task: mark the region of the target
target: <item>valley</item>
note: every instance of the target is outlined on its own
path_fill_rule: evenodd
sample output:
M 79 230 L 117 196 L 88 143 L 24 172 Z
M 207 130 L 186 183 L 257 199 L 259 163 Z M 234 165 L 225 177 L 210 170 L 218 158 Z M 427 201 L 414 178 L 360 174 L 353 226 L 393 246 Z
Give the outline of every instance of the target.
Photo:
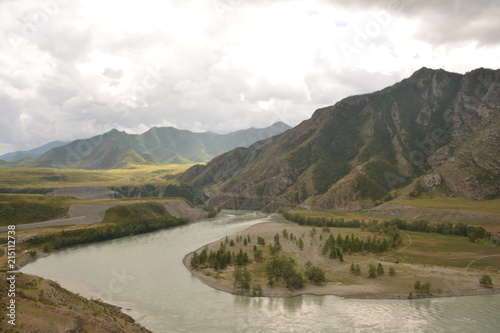
M 183 131 L 170 128 L 155 128 L 139 136 L 113 130 L 100 136 L 61 144 L 35 156 L 18 153 L 9 155 L 23 158 L 0 163 L 0 269 L 4 275 L 8 270 L 7 227 L 16 225 L 16 262 L 18 268 L 70 249 L 133 239 L 189 229 L 194 222 L 204 221 L 200 234 L 214 227 L 218 234 L 196 248 L 185 248 L 183 264 L 195 277 L 211 287 L 239 296 L 262 297 L 288 297 L 306 295 L 330 295 L 360 299 L 413 299 L 450 296 L 500 294 L 500 157 L 498 148 L 499 100 L 499 71 L 479 69 L 463 75 L 424 68 L 401 82 L 375 93 L 347 98 L 332 106 L 317 110 L 310 119 L 291 129 L 281 122 L 263 130 L 250 129 L 224 135 Z M 41 302 L 43 316 L 56 316 L 63 311 L 82 307 L 91 312 L 96 308 L 111 310 L 105 305 L 68 296 L 62 304 L 44 296 L 43 292 L 50 290 L 51 295 L 70 294 L 49 281 L 22 274 L 24 309 L 31 309 Z M 229 222 L 233 218 L 243 226 L 249 218 L 253 225 L 220 238 L 224 229 L 233 230 Z M 86 319 L 68 311 L 71 328 Z M 479 81 L 485 86 L 479 95 L 470 88 Z M 128 318 L 113 313 L 120 324 Z M 479 283 L 487 275 L 493 283 Z M 156 260 L 169 255 L 158 254 Z

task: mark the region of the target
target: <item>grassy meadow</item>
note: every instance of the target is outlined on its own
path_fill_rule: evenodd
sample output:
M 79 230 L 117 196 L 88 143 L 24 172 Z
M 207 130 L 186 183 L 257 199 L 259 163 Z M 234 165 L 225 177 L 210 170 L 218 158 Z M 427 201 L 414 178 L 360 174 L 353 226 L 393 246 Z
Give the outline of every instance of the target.
M 21 189 L 47 189 L 78 186 L 110 186 L 139 185 L 147 183 L 171 183 L 174 176 L 185 171 L 193 165 L 187 164 L 172 164 L 170 165 L 142 165 L 132 166 L 126 169 L 96 170 L 70 169 L 34 168 L 0 168 L 0 188 L 20 190 Z
M 423 208 L 453 210 L 473 212 L 491 213 L 500 214 L 500 199 L 495 199 L 482 201 L 474 200 L 468 200 L 464 198 L 459 198 L 439 197 L 434 197 L 412 198 L 397 199 L 390 202 L 391 204 L 409 206 Z

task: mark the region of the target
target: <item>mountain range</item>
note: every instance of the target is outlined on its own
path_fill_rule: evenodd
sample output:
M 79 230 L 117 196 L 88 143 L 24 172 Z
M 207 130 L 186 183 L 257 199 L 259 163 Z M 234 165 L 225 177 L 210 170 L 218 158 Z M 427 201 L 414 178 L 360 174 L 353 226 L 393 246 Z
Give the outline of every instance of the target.
M 462 74 L 430 69 L 424 67 L 406 79 L 382 90 L 373 93 L 348 97 L 331 106 L 316 110 L 310 119 L 283 133 L 247 147 L 236 148 L 215 158 L 206 165 L 195 165 L 179 177 L 180 181 L 204 190 L 209 196 L 209 204 L 225 208 L 277 210 L 299 205 L 325 209 L 351 209 L 368 208 L 401 195 L 417 196 L 425 192 L 448 196 L 458 196 L 473 200 L 483 200 L 499 197 L 500 191 L 500 71 L 481 68 Z
M 181 130 L 171 127 L 152 128 L 143 134 L 129 134 L 115 129 L 101 135 L 86 139 L 78 140 L 47 150 L 42 154 L 34 157 L 30 156 L 12 163 L 1 163 L 10 166 L 70 168 L 87 169 L 112 169 L 121 168 L 136 164 L 189 164 L 205 162 L 222 153 L 237 147 L 246 147 L 256 142 L 290 129 L 288 125 L 278 122 L 268 127 L 260 129 L 252 128 L 225 134 L 218 134 L 213 132 L 197 133 L 186 130 Z
M 28 157 L 35 158 L 50 150 L 50 149 L 62 146 L 69 142 L 58 141 L 54 141 L 48 143 L 44 145 L 30 150 L 24 151 L 17 151 L 9 153 L 4 154 L 0 156 L 0 160 L 6 161 L 8 162 L 12 162 L 24 159 Z

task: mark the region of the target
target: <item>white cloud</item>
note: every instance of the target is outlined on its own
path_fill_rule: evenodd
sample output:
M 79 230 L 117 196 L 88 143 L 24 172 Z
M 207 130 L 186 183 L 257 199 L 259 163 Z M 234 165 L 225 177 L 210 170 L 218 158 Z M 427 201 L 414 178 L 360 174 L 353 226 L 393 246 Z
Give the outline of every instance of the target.
M 309 117 L 317 108 L 332 104 L 349 95 L 374 91 L 402 79 L 423 66 L 463 72 L 479 67 L 499 68 L 500 55 L 499 14 L 500 6 L 496 1 L 471 2 L 458 0 L 450 3 L 430 0 L 416 1 L 388 1 L 292 0 L 270 1 L 215 0 L 125 1 L 116 2 L 89 0 L 39 2 L 35 0 L 20 1 L 0 1 L 0 152 L 34 147 L 53 140 L 68 140 L 99 134 L 113 127 L 138 134 L 153 126 L 172 126 L 200 131 L 211 130 L 222 133 L 252 126 L 261 128 L 279 120 L 294 125 Z

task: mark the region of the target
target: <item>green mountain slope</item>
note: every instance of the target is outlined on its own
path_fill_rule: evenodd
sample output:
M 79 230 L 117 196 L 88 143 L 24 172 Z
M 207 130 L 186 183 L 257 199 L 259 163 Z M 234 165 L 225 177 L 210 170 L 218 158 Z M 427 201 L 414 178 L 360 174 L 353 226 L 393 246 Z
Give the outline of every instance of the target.
M 140 135 L 134 135 L 116 130 L 112 130 L 102 135 L 83 140 L 77 140 L 65 145 L 52 149 L 35 159 L 17 161 L 17 166 L 93 169 L 109 169 L 122 168 L 136 164 L 187 164 L 205 162 L 219 154 L 239 146 L 248 146 L 257 141 L 265 139 L 288 130 L 289 126 L 283 123 L 277 123 L 267 128 L 243 130 L 227 134 L 205 133 L 195 133 L 185 130 L 179 130 L 171 127 L 165 128 L 153 128 Z
M 415 195 L 421 192 L 439 193 L 450 196 L 462 196 L 469 199 L 482 200 L 500 195 L 500 70 L 477 69 L 464 75 L 423 68 L 410 77 L 392 86 L 371 94 L 349 97 L 332 106 L 317 110 L 312 117 L 291 130 L 247 148 L 239 148 L 217 157 L 205 166 L 195 166 L 185 172 L 180 180 L 201 188 L 209 189 L 210 204 L 230 208 L 261 208 L 270 210 L 302 204 L 324 208 L 362 208 L 389 199 L 396 193 Z

